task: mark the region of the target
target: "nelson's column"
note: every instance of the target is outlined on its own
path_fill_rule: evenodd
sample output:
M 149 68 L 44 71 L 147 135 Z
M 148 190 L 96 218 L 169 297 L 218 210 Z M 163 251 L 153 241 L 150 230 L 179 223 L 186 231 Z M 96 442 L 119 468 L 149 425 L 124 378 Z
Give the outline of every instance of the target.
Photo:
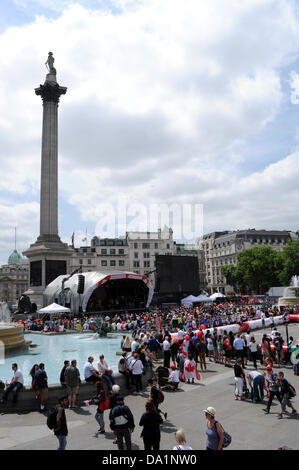
M 40 234 L 35 243 L 30 246 L 23 254 L 28 257 L 30 264 L 30 299 L 37 304 L 38 308 L 43 306 L 43 293 L 46 286 L 58 276 L 69 272 L 69 262 L 70 256 L 74 253 L 73 249 L 61 241 L 58 232 L 58 105 L 60 96 L 66 94 L 67 88 L 59 86 L 56 80 L 56 70 L 54 67 L 54 58 L 52 52 L 49 52 L 48 58 L 46 64 L 49 72 L 46 76 L 45 83 L 34 90 L 37 96 L 41 96 L 43 104 L 42 142 L 41 157 L 40 209 Z

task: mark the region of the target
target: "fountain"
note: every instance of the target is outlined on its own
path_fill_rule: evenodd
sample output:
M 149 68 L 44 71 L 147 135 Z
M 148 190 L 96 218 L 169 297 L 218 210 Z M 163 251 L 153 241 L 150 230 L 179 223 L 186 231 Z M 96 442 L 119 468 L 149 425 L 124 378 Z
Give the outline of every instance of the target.
M 292 277 L 291 281 L 291 285 L 284 290 L 284 292 L 283 297 L 279 298 L 278 305 L 281 306 L 292 307 L 298 305 L 299 305 L 299 275 L 298 277 L 297 275 Z
M 25 341 L 24 336 L 23 326 L 21 325 L 13 324 L 11 321 L 11 315 L 7 303 L 1 301 L 0 306 L 0 342 L 4 349 L 5 356 L 17 353 L 28 349 L 29 345 L 29 342 Z

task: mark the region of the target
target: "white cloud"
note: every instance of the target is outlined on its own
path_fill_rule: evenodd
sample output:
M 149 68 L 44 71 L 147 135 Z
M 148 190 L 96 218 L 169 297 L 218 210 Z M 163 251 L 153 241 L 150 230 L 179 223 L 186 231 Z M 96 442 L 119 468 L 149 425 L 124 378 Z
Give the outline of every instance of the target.
M 0 153 L 2 172 L 7 176 L 0 181 L 0 189 L 24 193 L 30 188 L 36 199 L 39 183 L 42 104 L 33 91 L 44 79 L 47 72 L 44 64 L 49 50 L 53 51 L 59 84 L 69 87 L 59 106 L 60 188 L 69 202 L 79 210 L 82 220 L 97 223 L 98 206 L 101 201 L 115 203 L 124 194 L 133 202 L 204 202 L 206 226 L 243 224 L 252 225 L 266 221 L 268 225 L 295 223 L 295 205 L 297 193 L 291 189 L 294 172 L 289 171 L 288 161 L 294 162 L 296 153 L 280 162 L 286 194 L 292 194 L 290 205 L 284 209 L 284 195 L 278 200 L 277 184 L 281 188 L 275 167 L 270 166 L 253 175 L 246 176 L 246 160 L 235 150 L 238 144 L 259 133 L 277 116 L 284 98 L 281 83 L 281 70 L 298 52 L 298 21 L 292 1 L 272 0 L 211 0 L 207 1 L 153 0 L 141 1 L 115 0 L 110 3 L 122 9 L 121 14 L 113 15 L 106 9 L 94 11 L 68 2 L 54 2 L 53 8 L 68 5 L 57 19 L 36 18 L 35 22 L 23 27 L 8 28 L 0 37 L 1 57 L 0 98 Z M 294 101 L 298 94 L 298 74 L 291 74 Z M 283 212 L 280 219 L 271 208 L 271 201 L 274 196 L 276 208 Z M 50 6 L 48 2 L 39 0 L 41 6 Z M 265 187 L 270 197 L 262 196 Z

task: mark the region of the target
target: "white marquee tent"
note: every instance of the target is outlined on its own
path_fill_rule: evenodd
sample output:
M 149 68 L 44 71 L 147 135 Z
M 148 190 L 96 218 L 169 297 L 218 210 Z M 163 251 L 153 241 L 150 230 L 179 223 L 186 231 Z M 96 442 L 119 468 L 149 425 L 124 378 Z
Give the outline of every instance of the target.
M 70 309 L 66 307 L 59 305 L 55 303 L 52 303 L 52 304 L 39 310 L 38 311 L 39 314 L 57 314 L 66 313 L 70 313 Z

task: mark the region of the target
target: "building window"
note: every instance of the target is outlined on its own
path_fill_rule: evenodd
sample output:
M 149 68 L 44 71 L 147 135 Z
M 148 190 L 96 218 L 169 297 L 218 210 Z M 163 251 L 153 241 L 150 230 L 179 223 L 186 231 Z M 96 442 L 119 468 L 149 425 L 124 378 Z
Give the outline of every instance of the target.
M 139 257 L 138 252 L 134 252 L 134 258 L 137 259 L 138 259 L 138 255 Z
M 136 268 L 138 267 L 139 269 L 139 261 L 134 261 L 133 265 L 135 269 Z
M 155 243 L 154 246 L 155 250 L 156 249 L 160 248 L 158 247 L 158 243 Z
M 116 261 L 114 260 L 110 260 L 110 266 L 116 266 Z
M 150 249 L 150 243 L 143 243 L 142 246 L 143 249 Z
M 119 266 L 124 266 L 125 264 L 124 260 L 119 260 Z
M 115 255 L 116 254 L 116 250 L 114 249 L 110 249 L 110 253 L 111 255 Z
M 79 264 L 82 265 L 83 263 L 83 259 L 79 259 Z
M 88 259 L 88 264 L 91 265 L 91 259 Z
M 144 258 L 150 258 L 150 253 L 148 252 L 144 252 L 143 255 Z
M 107 249 L 101 249 L 101 253 L 102 255 L 106 255 L 107 253 Z
M 124 249 L 119 249 L 118 251 L 120 255 L 123 255 L 124 253 Z
M 134 243 L 134 249 L 138 249 L 138 243 Z
M 167 249 L 170 249 L 170 245 L 168 243 L 167 245 Z
M 149 268 L 150 266 L 150 261 L 144 261 L 144 266 L 145 268 Z
M 101 260 L 101 266 L 107 266 L 107 260 Z

